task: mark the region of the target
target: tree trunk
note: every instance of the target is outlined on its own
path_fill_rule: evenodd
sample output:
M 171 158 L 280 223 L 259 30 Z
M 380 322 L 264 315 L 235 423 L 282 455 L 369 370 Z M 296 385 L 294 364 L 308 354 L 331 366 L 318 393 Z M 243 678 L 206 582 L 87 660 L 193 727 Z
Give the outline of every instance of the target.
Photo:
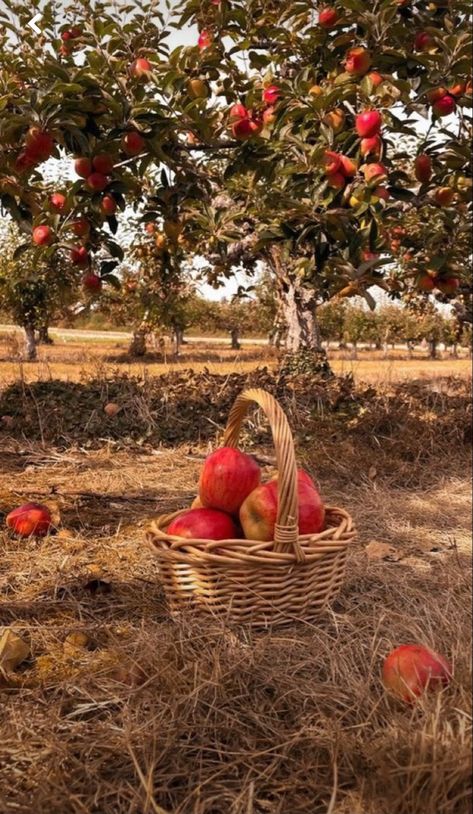
M 358 358 L 358 353 L 357 342 L 355 341 L 353 342 L 352 343 L 352 359 L 357 360 Z
M 37 349 L 35 339 L 35 329 L 33 324 L 28 324 L 24 326 L 25 336 L 25 353 L 27 361 L 35 361 L 37 358 Z
M 411 359 L 413 358 L 414 346 L 412 342 L 408 340 L 407 344 L 408 358 Z
M 143 327 L 140 327 L 133 332 L 133 336 L 128 350 L 129 355 L 133 357 L 143 357 L 146 353 L 146 341 L 148 330 Z
M 429 341 L 429 358 L 434 360 L 438 358 L 437 349 L 437 344 L 438 346 L 437 340 L 433 339 Z
M 48 325 L 43 325 L 38 328 L 38 333 L 37 344 L 52 345 L 53 341 L 49 334 Z
M 454 343 L 451 347 L 451 357 L 457 359 L 458 357 L 458 347 L 457 343 Z
M 176 358 L 180 356 L 180 349 L 183 342 L 184 333 L 181 327 L 173 326 L 173 334 L 174 354 Z
M 239 329 L 238 327 L 234 327 L 230 329 L 231 345 L 232 350 L 239 350 L 241 349 L 241 345 L 239 341 Z

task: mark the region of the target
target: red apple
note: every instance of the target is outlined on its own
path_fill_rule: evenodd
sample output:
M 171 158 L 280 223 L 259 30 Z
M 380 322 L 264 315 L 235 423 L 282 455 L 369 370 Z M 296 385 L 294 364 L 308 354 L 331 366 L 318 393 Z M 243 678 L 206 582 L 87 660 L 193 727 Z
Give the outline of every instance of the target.
M 82 246 L 78 247 L 74 247 L 71 249 L 70 256 L 72 263 L 75 265 L 83 267 L 88 265 L 89 261 L 89 255 L 88 251 L 85 247 Z
M 371 56 L 368 50 L 362 47 L 356 47 L 349 50 L 346 55 L 344 65 L 345 63 L 345 68 L 348 73 L 354 76 L 362 76 L 368 71 L 371 65 Z
M 451 297 L 457 293 L 460 286 L 460 280 L 455 277 L 445 277 L 437 280 L 436 286 L 440 292 Z
M 433 291 L 436 286 L 434 279 L 428 274 L 422 274 L 417 278 L 416 285 L 418 291 L 426 293 Z
M 68 208 L 68 204 L 67 197 L 60 193 L 53 193 L 50 198 L 51 207 L 55 212 L 60 213 L 65 213 Z
M 345 177 L 349 178 L 355 176 L 357 172 L 357 166 L 355 162 L 345 155 L 340 155 L 340 171 Z
M 429 33 L 425 32 L 418 32 L 415 38 L 414 43 L 414 50 L 424 52 L 429 50 L 435 43 L 433 37 Z
M 223 511 L 229 514 L 237 514 L 244 500 L 260 483 L 260 468 L 252 457 L 236 449 L 228 447 L 218 449 L 207 457 L 202 469 L 199 482 L 199 496 L 202 502 L 203 506 Z
M 387 169 L 383 164 L 379 163 L 371 163 L 363 166 L 362 169 L 366 182 L 369 183 L 373 182 L 375 180 L 379 182 L 386 180 L 388 173 Z
M 434 194 L 434 199 L 436 203 L 440 206 L 444 207 L 448 207 L 452 202 L 455 194 L 455 190 L 451 187 L 438 187 Z
M 102 279 L 96 274 L 91 272 L 86 274 L 82 277 L 82 284 L 85 289 L 92 292 L 97 292 L 101 290 L 102 286 Z
M 326 150 L 324 157 L 324 164 L 325 172 L 330 175 L 340 172 L 341 160 L 340 155 L 336 152 Z
M 35 167 L 39 162 L 36 156 L 27 150 L 23 150 L 17 157 L 15 161 L 15 172 L 22 173 Z
M 376 260 L 379 258 L 379 254 L 371 251 L 369 250 L 363 250 L 361 254 L 361 258 L 363 262 L 367 262 L 372 260 Z
M 212 35 L 208 30 L 203 30 L 200 34 L 198 38 L 198 46 L 200 50 L 204 50 L 212 45 L 213 39 Z
M 231 129 L 234 137 L 238 140 L 245 140 L 259 134 L 263 127 L 263 123 L 261 119 L 260 124 L 252 119 L 247 118 L 245 119 L 240 119 L 234 122 Z
M 142 136 L 136 131 L 126 133 L 122 138 L 121 143 L 122 150 L 129 156 L 135 156 L 139 154 L 144 150 L 146 142 Z
M 71 227 L 75 235 L 81 237 L 87 237 L 90 232 L 90 225 L 88 221 L 84 219 L 79 219 L 71 223 Z
M 93 172 L 87 177 L 86 181 L 86 185 L 89 190 L 96 192 L 103 191 L 109 182 L 108 177 L 98 172 Z
M 432 108 L 434 112 L 438 117 L 442 117 L 447 116 L 451 114 L 455 111 L 456 107 L 456 102 L 455 98 L 448 93 L 442 96 L 433 103 Z
M 148 59 L 140 57 L 133 61 L 130 66 L 129 71 L 131 76 L 135 78 L 146 78 L 152 70 L 152 66 Z
M 92 160 L 92 165 L 95 172 L 100 173 L 104 175 L 109 175 L 113 170 L 114 166 L 114 162 L 111 156 L 108 153 L 96 155 Z
M 382 678 L 385 688 L 398 698 L 411 704 L 427 689 L 437 689 L 449 684 L 452 677 L 452 668 L 448 661 L 424 645 L 408 644 L 395 648 L 385 659 L 382 670 Z
M 229 115 L 230 120 L 232 121 L 249 118 L 250 114 L 248 109 L 244 105 L 240 103 L 236 103 L 230 108 Z
M 46 225 L 41 225 L 34 228 L 32 234 L 32 239 L 35 244 L 39 246 L 46 246 L 50 245 L 53 240 L 54 236 L 52 231 L 50 227 Z
M 281 95 L 281 89 L 276 85 L 271 85 L 263 90 L 263 101 L 269 105 L 273 105 L 277 102 Z
M 51 135 L 37 126 L 34 126 L 29 128 L 25 138 L 26 151 L 37 159 L 39 163 L 48 159 L 52 153 L 54 148 L 54 141 Z
M 47 506 L 33 502 L 29 502 L 11 511 L 6 518 L 6 524 L 15 534 L 21 537 L 44 536 L 48 533 L 52 522 L 51 514 Z
M 87 178 L 92 172 L 92 163 L 90 159 L 86 157 L 80 157 L 74 160 L 74 169 L 77 175 L 83 178 Z
M 361 139 L 370 138 L 379 135 L 382 123 L 382 117 L 378 110 L 368 110 L 356 116 L 355 124 L 355 128 L 358 135 Z
M 389 200 L 390 196 L 389 190 L 382 186 L 379 186 L 374 189 L 372 194 L 380 199 L 385 201 Z
M 360 152 L 363 157 L 370 155 L 377 158 L 381 157 L 382 147 L 382 141 L 378 134 L 368 138 L 362 138 L 360 146 Z
M 185 538 L 196 539 L 225 540 L 237 539 L 239 536 L 238 530 L 235 523 L 229 515 L 223 512 L 210 508 L 195 508 L 186 512 L 173 520 L 166 531 L 170 535 Z
M 278 505 L 278 482 L 274 480 L 259 486 L 246 498 L 240 509 L 240 522 L 246 538 L 252 540 L 270 541 L 274 539 L 275 527 Z M 324 526 L 325 516 L 325 509 L 317 489 L 307 483 L 304 479 L 299 477 L 298 482 L 299 516 L 299 535 L 320 533 Z
M 101 205 L 101 209 L 104 214 L 108 216 L 112 215 L 116 212 L 117 208 L 117 204 L 115 198 L 111 194 L 107 194 L 102 198 Z
M 368 72 L 367 77 L 375 88 L 379 86 L 383 83 L 384 79 L 384 78 L 380 73 L 376 71 L 373 71 L 369 73 Z
M 327 7 L 320 11 L 319 16 L 318 22 L 320 26 L 328 30 L 335 26 L 339 18 L 338 12 L 335 8 Z
M 422 183 L 428 183 L 432 175 L 432 161 L 429 155 L 425 154 L 421 154 L 416 157 L 415 162 L 415 176 L 418 181 Z
M 344 175 L 340 172 L 336 172 L 327 176 L 327 183 L 329 187 L 340 190 L 345 188 L 346 183 L 346 179 Z

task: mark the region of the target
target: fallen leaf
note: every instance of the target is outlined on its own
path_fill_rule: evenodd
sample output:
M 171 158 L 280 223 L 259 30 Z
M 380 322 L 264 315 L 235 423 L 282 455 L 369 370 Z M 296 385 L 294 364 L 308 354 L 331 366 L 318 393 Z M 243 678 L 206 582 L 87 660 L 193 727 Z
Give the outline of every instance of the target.
M 373 541 L 364 547 L 369 559 L 399 561 L 403 556 L 395 547 L 385 543 Z
M 30 648 L 22 638 L 12 630 L 8 628 L 5 629 L 0 638 L 0 671 L 5 674 L 13 672 L 30 654 Z

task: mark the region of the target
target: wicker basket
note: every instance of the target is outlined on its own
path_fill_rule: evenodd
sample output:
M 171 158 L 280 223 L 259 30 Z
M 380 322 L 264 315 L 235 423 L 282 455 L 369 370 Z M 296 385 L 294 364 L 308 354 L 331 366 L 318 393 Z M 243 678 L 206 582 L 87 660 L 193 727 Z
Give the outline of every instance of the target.
M 256 626 L 281 625 L 297 620 L 311 621 L 317 617 L 340 587 L 344 576 L 347 550 L 356 533 L 350 516 L 344 509 L 327 507 L 325 531 L 312 535 L 298 536 L 297 471 L 293 440 L 285 414 L 278 403 L 270 394 L 260 389 L 249 389 L 238 396 L 231 410 L 223 442 L 224 446 L 236 447 L 242 422 L 252 402 L 257 402 L 269 418 L 276 452 L 279 482 L 279 507 L 274 542 L 261 542 L 238 539 L 221 541 L 185 539 L 166 534 L 170 521 L 189 509 L 160 517 L 151 524 L 147 538 L 158 560 L 160 574 L 171 613 L 175 615 L 186 609 L 207 612 L 234 622 Z

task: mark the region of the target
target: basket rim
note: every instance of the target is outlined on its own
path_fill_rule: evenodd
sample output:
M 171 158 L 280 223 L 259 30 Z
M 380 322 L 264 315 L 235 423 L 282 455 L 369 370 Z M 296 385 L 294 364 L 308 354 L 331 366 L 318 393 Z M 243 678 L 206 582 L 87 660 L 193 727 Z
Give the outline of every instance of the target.
M 159 559 L 183 563 L 225 565 L 286 565 L 310 563 L 332 553 L 340 552 L 348 547 L 356 536 L 356 529 L 351 515 L 343 508 L 332 506 L 326 506 L 326 518 L 334 520 L 324 530 L 316 534 L 298 535 L 299 554 L 292 550 L 281 551 L 275 550 L 274 540 L 264 542 L 245 539 L 216 540 L 185 538 L 169 535 L 163 529 L 175 518 L 190 510 L 185 508 L 170 514 L 160 516 L 154 520 L 148 529 L 146 538 L 151 550 Z

